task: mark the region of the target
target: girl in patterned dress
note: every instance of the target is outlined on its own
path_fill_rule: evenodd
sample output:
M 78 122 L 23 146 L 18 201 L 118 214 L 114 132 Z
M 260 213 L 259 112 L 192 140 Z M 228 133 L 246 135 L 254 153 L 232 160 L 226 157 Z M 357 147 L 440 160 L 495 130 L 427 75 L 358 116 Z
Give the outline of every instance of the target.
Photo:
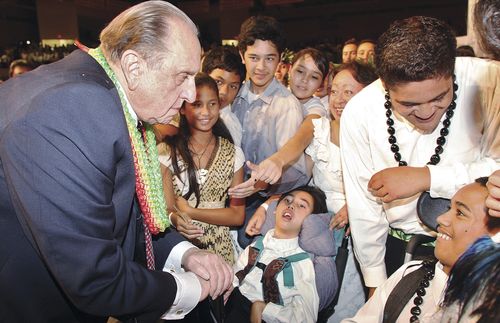
M 168 206 L 173 206 L 169 209 L 171 221 L 178 231 L 200 248 L 207 249 L 221 256 L 230 264 L 234 264 L 235 256 L 233 239 L 230 233 L 230 227 L 243 225 L 245 199 L 232 198 L 228 199 L 227 189 L 242 182 L 244 157 L 241 148 L 235 146 L 229 132 L 219 117 L 220 106 L 217 85 L 214 80 L 204 73 L 198 73 L 195 78 L 197 97 L 193 103 L 185 102 L 180 110 L 180 118 L 179 133 L 172 137 L 167 137 L 166 141 L 158 146 L 164 182 L 165 193 Z

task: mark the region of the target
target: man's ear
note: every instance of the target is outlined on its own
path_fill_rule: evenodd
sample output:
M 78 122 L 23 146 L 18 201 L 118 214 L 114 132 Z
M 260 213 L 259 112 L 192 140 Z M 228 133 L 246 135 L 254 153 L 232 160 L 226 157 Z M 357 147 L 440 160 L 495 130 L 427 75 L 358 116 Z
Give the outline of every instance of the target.
M 121 57 L 120 62 L 121 68 L 126 81 L 128 89 L 132 91 L 136 89 L 140 83 L 141 77 L 145 74 L 146 64 L 145 60 L 135 51 L 129 49 L 124 52 Z
M 245 64 L 244 53 L 243 54 L 241 50 L 240 49 L 239 53 L 242 60 L 242 63 Z

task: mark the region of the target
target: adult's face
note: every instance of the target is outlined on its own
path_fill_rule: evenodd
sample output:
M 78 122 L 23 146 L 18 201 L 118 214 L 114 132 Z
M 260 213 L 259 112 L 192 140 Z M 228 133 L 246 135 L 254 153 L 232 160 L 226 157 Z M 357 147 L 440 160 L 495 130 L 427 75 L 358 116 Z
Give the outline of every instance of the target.
M 477 183 L 473 183 L 466 186 L 458 191 L 452 199 L 450 210 L 437 218 L 438 225 L 438 232 L 435 249 L 435 256 L 443 265 L 445 272 L 449 273 L 451 269 L 462 253 L 466 251 L 471 244 L 481 236 L 488 234 L 486 223 L 487 216 L 485 210 L 485 202 L 488 192 L 486 188 Z
M 240 76 L 234 72 L 230 72 L 219 68 L 215 68 L 209 75 L 216 81 L 218 87 L 219 93 L 220 105 L 222 109 L 227 106 L 233 102 L 239 90 L 241 82 Z
M 128 97 L 134 110 L 138 116 L 139 119 L 152 124 L 160 123 L 167 124 L 180 109 L 184 101 L 193 102 L 196 96 L 196 92 L 194 80 L 195 75 L 200 68 L 200 62 L 201 48 L 197 37 L 195 33 L 185 22 L 178 20 L 171 22 L 172 32 L 165 41 L 167 48 L 162 50 L 165 57 L 163 63 L 159 68 L 154 68 L 146 64 L 143 65 L 144 71 L 139 77 L 137 88 L 128 92 Z
M 373 58 L 375 50 L 375 44 L 368 42 L 364 42 L 359 45 L 357 49 L 356 59 L 357 59 L 365 63 L 366 63 L 371 59 L 369 58 Z
M 395 86 L 389 89 L 393 109 L 424 133 L 430 133 L 434 131 L 440 122 L 442 116 L 451 102 L 453 96 L 452 81 L 452 77 L 439 77 L 417 82 L 410 82 Z
M 357 50 L 357 45 L 355 44 L 348 44 L 344 46 L 342 50 L 342 62 L 344 63 L 348 63 L 352 61 L 356 58 Z
M 343 70 L 337 73 L 333 79 L 331 89 L 329 100 L 329 106 L 331 115 L 333 116 L 335 120 L 339 120 L 347 102 L 356 94 L 363 89 L 363 85 L 357 82 L 354 78 L 349 70 Z
M 265 41 L 257 39 L 253 45 L 247 46 L 246 51 L 242 54 L 240 54 L 246 67 L 247 74 L 252 82 L 252 91 L 256 94 L 262 93 L 273 80 L 275 72 L 280 61 L 278 50 L 272 41 L 267 40 Z

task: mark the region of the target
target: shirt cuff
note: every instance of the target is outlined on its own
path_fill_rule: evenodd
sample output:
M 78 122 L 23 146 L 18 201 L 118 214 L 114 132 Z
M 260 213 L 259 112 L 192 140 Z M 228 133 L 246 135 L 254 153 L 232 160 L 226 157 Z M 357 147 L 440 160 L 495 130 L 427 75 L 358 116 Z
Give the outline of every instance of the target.
M 382 266 L 366 268 L 361 268 L 366 287 L 377 287 L 381 285 L 387 280 L 387 276 L 386 272 L 385 265 L 382 265 Z
M 468 177 L 463 175 L 468 173 L 464 170 L 460 171 L 456 168 L 461 166 L 453 167 L 455 166 L 445 166 L 427 165 L 429 170 L 431 183 L 430 184 L 430 196 L 435 197 L 451 198 L 456 192 L 458 188 L 463 186 L 468 183 Z
M 177 291 L 176 296 L 172 305 L 170 308 L 161 318 L 166 320 L 181 319 L 197 306 L 201 295 L 201 286 L 198 279 L 195 274 L 191 272 L 177 273 L 171 269 L 167 271 L 175 278 L 177 286 Z
M 185 252 L 189 249 L 195 247 L 194 245 L 187 241 L 181 241 L 172 249 L 164 265 L 163 271 L 167 271 L 174 268 L 178 270 L 181 269 L 182 262 L 182 258 Z
M 275 304 L 275 303 L 271 302 L 267 303 L 263 311 L 262 316 L 262 320 L 267 322 L 271 322 L 276 320 L 274 319 L 278 317 L 280 312 L 283 308 L 283 306 Z

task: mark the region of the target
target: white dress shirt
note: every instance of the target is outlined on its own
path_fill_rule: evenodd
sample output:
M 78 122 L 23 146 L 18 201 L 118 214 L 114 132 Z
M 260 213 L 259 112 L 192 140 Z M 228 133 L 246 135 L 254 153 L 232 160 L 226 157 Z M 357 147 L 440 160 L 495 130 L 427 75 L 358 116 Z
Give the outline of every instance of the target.
M 344 183 L 355 252 L 360 264 L 366 286 L 373 287 L 381 285 L 387 277 L 384 263 L 385 247 L 389 226 L 400 229 L 409 234 L 428 234 L 428 230 L 418 220 L 416 214 L 416 204 L 419 194 L 408 198 L 396 200 L 390 203 L 383 203 L 372 195 L 367 189 L 368 182 L 375 173 L 387 168 L 398 166 L 390 149 L 388 137 L 384 104 L 385 91 L 380 79 L 365 88 L 349 101 L 342 115 L 340 142 Z M 430 191 L 432 196 L 450 198 L 458 189 L 482 176 L 488 176 L 500 166 L 500 63 L 476 58 L 458 57 L 455 66 L 456 81 L 459 87 L 457 93 L 456 107 L 439 165 L 429 166 L 431 180 Z M 393 115 L 395 134 L 403 160 L 407 161 L 409 166 L 418 167 L 425 166 L 434 152 L 441 127 L 441 122 L 431 134 L 424 134 L 394 111 Z
M 307 323 L 316 321 L 319 307 L 319 298 L 316 287 L 315 280 L 315 273 L 313 263 L 311 259 L 307 259 L 291 263 L 293 271 L 294 287 L 285 287 L 283 280 L 283 272 L 279 273 L 276 278 L 281 296 L 283 301 L 283 306 L 272 303 L 267 303 L 262 314 L 262 319 L 267 322 Z M 299 245 L 298 238 L 288 239 L 278 239 L 274 238 L 274 229 L 270 229 L 266 234 L 263 240 L 264 249 L 260 253 L 259 263 L 267 264 L 280 257 L 284 257 L 305 251 Z M 263 295 L 261 279 L 263 273 L 260 268 L 254 267 L 246 276 L 240 285 L 235 275 L 234 285 L 239 287 L 240 293 L 252 302 L 259 301 L 263 301 Z M 234 267 L 235 273 L 244 268 L 248 262 L 249 245 L 240 256 Z
M 376 290 L 374 294 L 358 312 L 355 317 L 343 320 L 342 323 L 350 323 L 354 322 L 363 323 L 381 323 L 383 320 L 384 308 L 391 292 L 403 277 L 421 267 L 418 264 L 422 261 L 411 261 L 402 266 L 387 280 L 380 286 Z M 419 306 L 422 312 L 418 317 L 421 321 L 433 317 L 435 313 L 439 311 L 439 306 L 443 298 L 448 276 L 442 269 L 442 265 L 438 262 L 435 266 L 435 276 L 429 283 L 429 287 L 425 288 L 426 293 L 423 297 L 423 303 Z M 410 322 L 411 312 L 411 308 L 415 306 L 413 300 L 417 294 L 415 293 L 403 309 L 395 323 L 406 323 Z M 413 265 L 417 266 L 409 267 Z
M 240 122 L 236 116 L 231 110 L 231 105 L 229 105 L 220 109 L 220 117 L 228 129 L 232 137 L 235 146 L 241 147 L 242 135 L 242 127 Z

